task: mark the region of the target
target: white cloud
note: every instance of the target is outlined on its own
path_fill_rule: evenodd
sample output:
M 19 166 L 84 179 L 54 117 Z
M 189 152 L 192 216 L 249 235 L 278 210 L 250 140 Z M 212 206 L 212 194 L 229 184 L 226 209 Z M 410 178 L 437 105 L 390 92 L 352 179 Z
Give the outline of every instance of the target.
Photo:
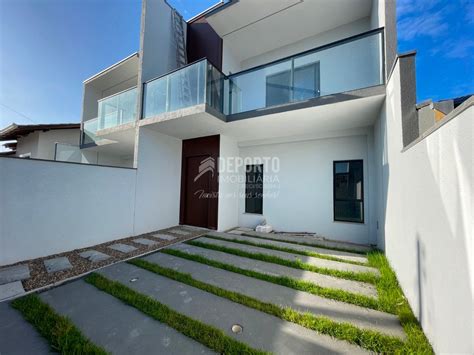
M 448 26 L 444 20 L 443 16 L 443 10 L 434 13 L 418 12 L 416 16 L 409 16 L 400 20 L 398 24 L 398 34 L 400 39 L 405 40 L 411 40 L 417 37 L 423 36 L 436 37 L 448 30 Z
M 445 56 L 449 58 L 454 58 L 458 59 L 465 58 L 473 56 L 474 48 L 474 40 L 470 39 L 461 39 L 450 43 L 445 46 L 445 50 L 443 50 Z

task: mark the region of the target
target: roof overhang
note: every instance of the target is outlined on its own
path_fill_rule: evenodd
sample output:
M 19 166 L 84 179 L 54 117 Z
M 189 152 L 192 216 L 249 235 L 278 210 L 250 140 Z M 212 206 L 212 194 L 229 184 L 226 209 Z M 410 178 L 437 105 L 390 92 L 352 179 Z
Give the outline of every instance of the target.
M 16 140 L 20 137 L 27 135 L 35 131 L 44 131 L 64 129 L 80 129 L 80 123 L 72 123 L 50 124 L 46 124 L 24 125 L 18 125 L 14 123 L 0 130 L 0 141 L 12 140 Z

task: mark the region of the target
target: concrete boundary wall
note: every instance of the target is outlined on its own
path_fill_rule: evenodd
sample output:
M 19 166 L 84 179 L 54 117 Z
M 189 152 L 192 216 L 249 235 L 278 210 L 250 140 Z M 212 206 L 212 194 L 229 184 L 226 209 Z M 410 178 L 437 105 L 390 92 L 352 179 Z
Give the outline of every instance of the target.
M 65 163 L 52 161 L 2 158 L 0 162 L 0 265 L 10 264 L 19 261 L 49 255 L 125 237 L 132 235 L 134 231 L 134 210 L 133 201 L 135 196 L 136 170 L 118 168 Z
M 473 353 L 473 239 L 473 185 L 474 177 L 473 165 L 474 98 L 470 99 L 452 113 L 452 117 L 427 135 L 416 140 L 404 150 L 403 141 L 402 116 L 403 88 L 400 84 L 401 73 L 406 69 L 399 60 L 388 83 L 386 104 L 381 113 L 380 122 L 376 126 L 378 152 L 376 156 L 381 167 L 379 174 L 380 190 L 379 221 L 384 221 L 378 245 L 383 246 L 414 312 L 433 346 L 436 353 Z

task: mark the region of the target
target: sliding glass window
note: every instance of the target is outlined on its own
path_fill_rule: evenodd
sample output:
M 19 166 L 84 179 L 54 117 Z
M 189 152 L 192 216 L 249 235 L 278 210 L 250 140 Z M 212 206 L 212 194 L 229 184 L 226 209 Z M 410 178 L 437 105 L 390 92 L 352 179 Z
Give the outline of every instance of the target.
M 333 167 L 334 183 L 334 221 L 340 221 L 362 223 L 364 222 L 363 174 L 363 160 L 349 160 L 347 161 L 335 161 Z

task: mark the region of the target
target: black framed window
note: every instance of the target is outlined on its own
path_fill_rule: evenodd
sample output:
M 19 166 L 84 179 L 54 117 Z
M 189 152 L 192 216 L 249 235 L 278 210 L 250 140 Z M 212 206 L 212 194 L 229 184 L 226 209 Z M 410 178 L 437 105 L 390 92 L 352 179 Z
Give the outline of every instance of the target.
M 334 221 L 341 221 L 363 223 L 364 221 L 364 202 L 363 179 L 363 160 L 349 160 L 345 161 L 334 161 L 333 166 L 333 175 L 334 179 L 333 183 L 334 193 Z
M 258 165 L 246 165 L 246 175 L 245 198 L 245 212 L 248 213 L 263 214 L 263 163 Z

